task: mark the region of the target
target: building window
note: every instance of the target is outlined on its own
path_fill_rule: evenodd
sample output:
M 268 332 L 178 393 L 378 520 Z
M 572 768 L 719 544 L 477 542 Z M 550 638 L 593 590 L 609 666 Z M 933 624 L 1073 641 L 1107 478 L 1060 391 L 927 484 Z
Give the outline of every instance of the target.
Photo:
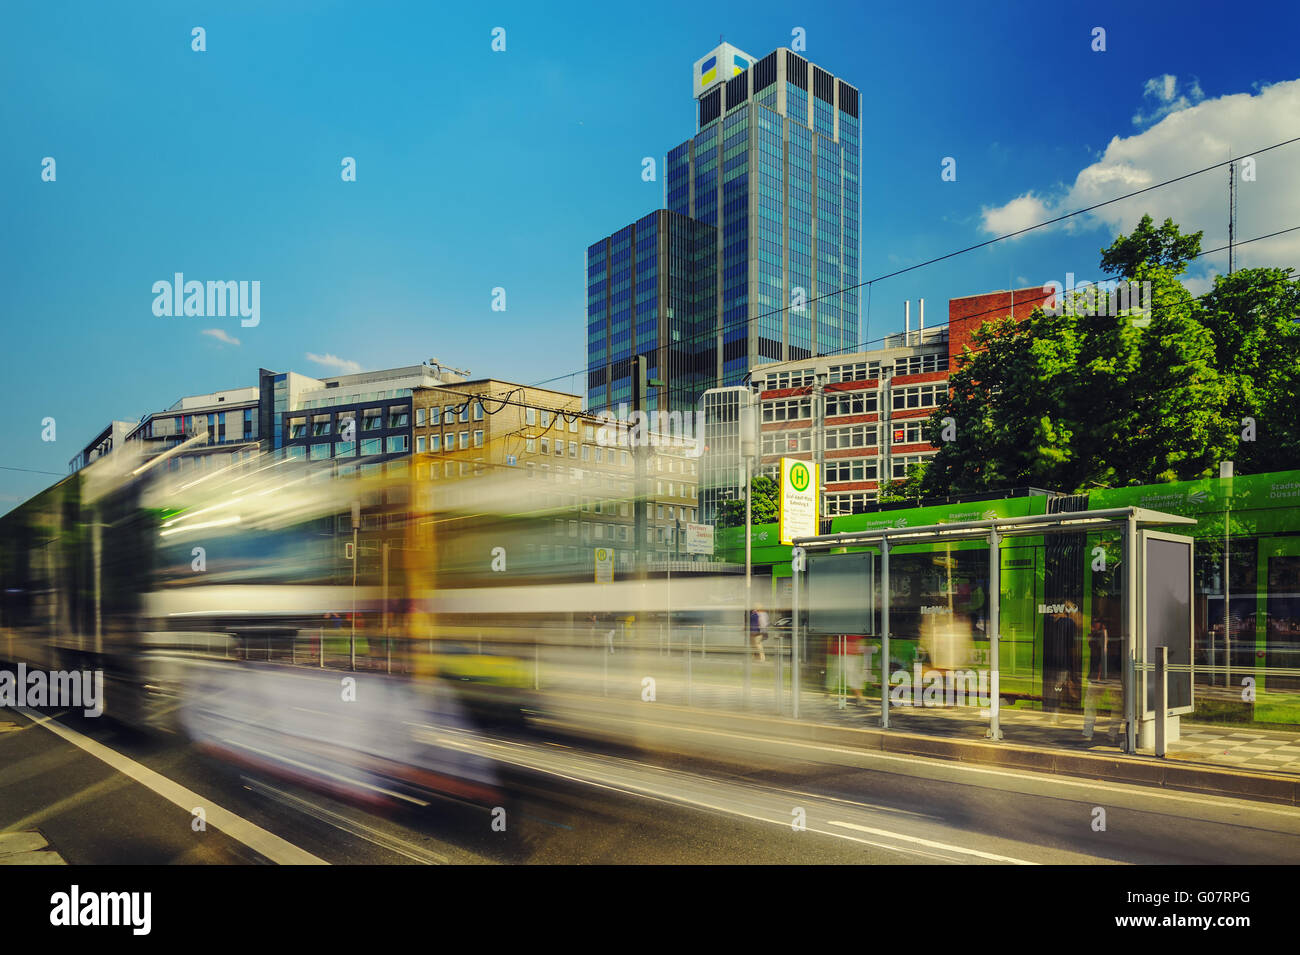
M 909 455 L 905 456 L 894 456 L 890 458 L 891 468 L 891 475 L 894 480 L 898 480 L 906 478 L 908 469 L 911 465 L 920 463 L 927 460 L 931 456 L 925 455 Z
M 804 397 L 763 402 L 762 418 L 763 422 L 773 422 L 797 420 L 803 420 L 811 418 L 811 397 Z
M 418 427 L 424 426 L 426 419 L 426 409 L 422 407 L 415 409 L 415 425 Z
M 536 439 L 531 437 L 525 438 L 525 449 L 527 453 L 535 453 L 536 447 Z
M 481 401 L 476 401 L 473 405 L 473 420 L 478 421 L 482 421 L 484 418 L 484 410 Z
M 916 355 L 898 359 L 895 363 L 895 375 L 903 375 L 929 373 L 948 371 L 948 354 L 931 353 L 923 355 Z
M 352 456 L 356 454 L 357 444 L 355 441 L 340 441 L 335 446 L 335 457 Z
M 306 437 L 306 431 L 307 427 L 305 418 L 298 418 L 294 419 L 290 419 L 290 439 L 300 439 Z
M 426 439 L 423 435 L 416 438 L 416 453 L 424 453 L 426 449 Z
M 877 444 L 877 425 L 855 425 L 854 426 L 835 428 L 826 430 L 826 450 L 854 449 L 872 447 Z
M 470 436 L 468 431 L 462 431 L 460 434 L 459 449 L 464 450 L 469 448 L 469 440 Z
M 528 425 L 536 425 L 536 409 L 529 407 L 525 409 L 525 423 Z
M 436 433 L 429 436 L 429 448 L 430 452 L 439 452 L 441 448 L 441 435 Z
M 548 438 L 540 438 L 540 452 L 545 455 L 550 453 L 550 446 Z
M 411 423 L 411 416 L 407 413 L 405 408 L 388 408 L 388 427 L 393 428 L 404 428 Z
M 892 430 L 892 436 L 894 444 L 912 444 L 925 442 L 924 432 L 925 420 L 913 420 L 896 422 Z
M 874 413 L 877 409 L 877 394 L 873 391 L 855 391 L 851 392 L 829 393 L 826 397 L 826 416 L 830 417 Z
M 894 410 L 931 407 L 937 406 L 941 398 L 947 395 L 947 386 L 943 384 L 932 384 L 894 389 L 892 393 L 892 406 Z
M 484 441 L 484 432 L 481 430 L 475 430 L 473 433 L 473 444 L 475 448 L 483 447 Z
M 331 444 L 328 442 L 313 443 L 310 447 L 310 460 L 316 460 L 327 459 L 331 457 Z
M 381 429 L 383 417 L 381 409 L 366 409 L 363 413 L 363 431 L 369 431 Z
M 878 474 L 877 461 L 873 459 L 861 458 L 838 458 L 825 461 L 825 482 L 830 483 L 856 481 L 877 480 Z
M 564 441 L 557 438 L 554 443 L 555 456 L 564 456 Z
M 807 430 L 786 430 L 786 431 L 762 432 L 761 450 L 763 455 L 776 455 L 794 452 L 803 452 L 812 450 L 811 432 Z
M 381 439 L 376 438 L 372 439 L 364 439 L 361 443 L 361 455 L 375 455 L 381 453 Z

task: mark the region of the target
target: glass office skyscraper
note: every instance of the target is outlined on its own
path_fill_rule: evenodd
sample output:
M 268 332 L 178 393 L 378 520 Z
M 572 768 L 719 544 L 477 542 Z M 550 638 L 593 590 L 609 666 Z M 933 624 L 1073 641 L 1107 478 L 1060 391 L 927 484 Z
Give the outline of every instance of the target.
M 860 118 L 858 90 L 789 50 L 779 49 L 756 61 L 725 43 L 695 65 L 695 85 L 699 119 L 697 134 L 667 154 L 667 208 L 719 229 L 714 385 L 737 385 L 752 366 L 765 361 L 797 359 L 851 349 L 859 342 L 859 293 L 844 290 L 860 282 Z
M 646 408 L 689 410 L 707 388 L 740 384 L 754 364 L 856 350 L 859 329 L 859 278 L 860 180 L 859 91 L 791 51 L 780 48 L 758 61 L 725 42 L 695 64 L 693 76 L 699 121 L 697 134 L 668 153 L 665 166 L 667 206 L 589 247 L 587 256 L 588 408 L 597 411 L 632 400 L 632 356 L 645 353 L 651 377 L 665 380 L 668 390 L 650 388 Z
M 617 407 L 632 400 L 632 356 L 646 355 L 647 379 L 661 379 L 666 387 L 647 389 L 646 410 L 693 410 L 702 392 L 712 384 L 711 363 L 715 287 L 716 229 L 692 219 L 666 210 L 657 210 L 587 248 L 588 365 L 587 406 L 591 411 Z

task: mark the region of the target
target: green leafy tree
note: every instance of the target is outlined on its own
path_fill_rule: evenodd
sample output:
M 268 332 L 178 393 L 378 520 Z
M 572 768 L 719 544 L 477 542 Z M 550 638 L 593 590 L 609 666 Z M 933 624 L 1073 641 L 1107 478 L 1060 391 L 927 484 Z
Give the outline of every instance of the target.
M 1187 262 L 1199 254 L 1203 231 L 1183 236 L 1178 226 L 1168 217 L 1158 229 L 1154 227 L 1150 214 L 1143 216 L 1133 233 L 1117 238 L 1109 248 L 1102 250 L 1101 267 L 1106 273 L 1134 279 L 1142 266 L 1156 265 L 1166 267 L 1176 276 L 1185 272 Z
M 1215 337 L 1216 363 L 1228 382 L 1225 414 L 1238 442 L 1233 457 L 1241 474 L 1300 468 L 1300 323 L 1300 282 L 1291 269 L 1262 268 L 1242 270 L 1216 278 L 1215 286 L 1200 302 L 1200 320 Z
M 752 506 L 752 525 L 776 522 L 779 518 L 779 499 L 777 482 L 766 476 L 758 475 L 751 480 Z M 743 526 L 745 514 L 745 503 L 743 499 L 724 501 L 718 511 L 717 527 L 722 528 Z
M 909 501 L 918 502 L 924 495 L 924 476 L 928 466 L 928 461 L 908 466 L 906 478 L 893 480 L 884 485 L 880 492 L 878 499 L 880 503 L 895 503 Z
M 966 349 L 950 380 L 951 394 L 927 423 L 927 439 L 939 448 L 922 477 L 922 492 L 934 495 L 1032 485 L 1065 490 L 1189 479 L 1209 474 L 1237 445 L 1231 422 L 1224 414 L 1232 382 L 1218 367 L 1215 333 L 1201 321 L 1202 307 L 1177 278 L 1199 249 L 1200 233 L 1184 236 L 1170 220 L 1157 230 L 1146 216 L 1132 235 L 1119 237 L 1102 255 L 1102 267 L 1126 280 L 1151 283 L 1151 315 L 1131 309 L 1120 314 L 1096 314 L 1110 309 L 1091 308 L 1081 292 L 1055 315 L 1040 308 L 1021 324 L 1008 317 L 987 322 L 972 336 L 977 350 Z M 942 441 L 942 418 L 956 420 L 956 440 Z

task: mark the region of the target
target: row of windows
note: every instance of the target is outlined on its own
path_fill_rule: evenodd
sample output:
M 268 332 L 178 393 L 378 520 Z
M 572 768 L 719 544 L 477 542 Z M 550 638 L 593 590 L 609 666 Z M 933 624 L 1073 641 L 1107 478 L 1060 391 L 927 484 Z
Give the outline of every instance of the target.
M 761 453 L 765 456 L 775 455 L 812 450 L 812 436 L 809 430 L 788 430 L 786 431 L 764 432 L 761 437 Z
M 457 435 L 453 432 L 448 432 L 444 435 L 435 434 L 428 436 L 427 450 L 436 453 L 442 451 L 466 450 L 470 447 L 471 432 L 462 430 L 459 434 L 459 446 L 457 442 Z M 484 446 L 484 433 L 481 429 L 472 432 L 473 447 L 479 448 Z M 417 436 L 416 441 L 416 453 L 422 453 L 426 451 L 426 436 Z
M 877 393 L 873 391 L 859 391 L 855 392 L 843 392 L 826 394 L 826 415 L 830 417 L 873 413 L 877 411 Z
M 876 480 L 878 476 L 878 463 L 877 459 L 859 458 L 850 459 L 832 459 L 825 462 L 825 482 L 830 483 L 872 480 Z
M 898 359 L 895 363 L 895 375 L 905 375 L 946 371 L 948 367 L 948 354 L 932 353 L 931 354 L 912 356 Z
M 947 387 L 944 383 L 915 386 L 897 389 L 892 392 L 892 406 L 894 410 L 930 407 L 937 406 L 942 399 L 947 396 Z
M 764 402 L 762 412 L 762 421 L 767 422 L 772 422 L 807 419 L 811 417 L 811 397 L 804 397 Z
M 838 450 L 871 447 L 877 445 L 877 426 L 864 424 L 830 429 L 826 429 L 826 450 Z
M 323 460 L 332 458 L 356 456 L 359 445 L 361 456 L 404 453 L 410 450 L 409 436 L 399 435 L 386 438 L 365 439 L 358 443 L 354 441 L 326 442 L 318 442 L 306 446 L 302 445 L 290 446 L 286 448 L 287 456 L 293 458 L 307 457 L 311 460 Z
M 826 514 L 832 516 L 845 515 L 864 512 L 867 506 L 876 502 L 879 494 L 875 491 L 866 491 L 853 493 L 827 494 L 825 498 Z

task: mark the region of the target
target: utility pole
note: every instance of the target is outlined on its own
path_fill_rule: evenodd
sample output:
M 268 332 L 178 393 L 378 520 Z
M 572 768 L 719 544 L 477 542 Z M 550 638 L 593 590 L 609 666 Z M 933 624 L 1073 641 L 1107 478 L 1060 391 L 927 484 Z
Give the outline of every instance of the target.
M 823 533 L 822 521 L 825 514 L 825 462 L 826 440 L 825 386 L 828 376 L 828 372 L 819 367 L 814 376 L 813 405 L 812 411 L 814 416 L 814 441 L 817 490 L 816 512 L 817 516 L 817 534 Z
M 353 538 L 352 589 L 352 602 L 350 648 L 351 669 L 355 672 L 356 628 L 356 597 L 357 567 L 359 560 L 359 555 L 357 543 L 358 531 L 361 523 L 360 514 L 360 502 L 355 500 L 352 504 L 352 517 L 351 521 Z
M 634 533 L 636 538 L 635 561 L 635 577 L 644 580 L 647 562 L 648 510 L 647 457 L 644 445 L 648 442 L 649 427 L 645 411 L 648 383 L 645 355 L 636 355 L 633 359 L 632 377 L 633 395 L 633 412 L 627 433 L 627 438 L 634 464 Z
M 1235 251 L 1234 247 L 1235 241 L 1237 212 L 1235 162 L 1229 162 L 1229 217 L 1228 240 L 1228 274 L 1232 275 L 1235 265 Z
M 753 649 L 751 645 L 750 620 L 753 609 L 752 580 L 752 503 L 753 461 L 757 452 L 757 433 L 758 429 L 757 396 L 751 391 L 747 391 L 739 411 L 740 439 L 740 452 L 743 460 L 745 505 L 744 528 L 745 552 L 745 603 L 742 636 L 744 643 L 744 677 L 743 706 L 749 706 Z

